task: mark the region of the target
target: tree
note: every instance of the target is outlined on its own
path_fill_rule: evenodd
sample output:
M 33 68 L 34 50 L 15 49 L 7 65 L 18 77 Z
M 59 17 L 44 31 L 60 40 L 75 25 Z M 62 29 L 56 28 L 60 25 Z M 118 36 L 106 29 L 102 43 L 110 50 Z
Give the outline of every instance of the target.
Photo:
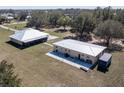
M 93 14 L 93 18 L 94 16 L 96 26 L 98 26 L 98 24 L 107 20 L 113 20 L 114 18 L 114 9 L 113 11 L 112 7 L 108 6 L 110 7 L 105 7 L 103 10 L 101 7 L 97 7 L 94 11 Z
M 124 38 L 124 29 L 122 24 L 117 21 L 109 20 L 105 21 L 104 23 L 100 23 L 97 28 L 95 32 L 96 34 L 96 35 L 100 36 L 100 37 L 105 39 L 106 41 L 106 46 L 109 47 L 110 43 L 112 40 L 112 38 Z
M 6 20 L 6 18 L 1 16 L 0 17 L 0 24 L 3 24 Z
M 19 87 L 21 83 L 21 79 L 18 78 L 17 75 L 14 74 L 13 68 L 14 68 L 13 64 L 7 64 L 7 61 L 3 60 L 0 64 L 0 86 L 5 87 Z
M 30 18 L 27 24 L 28 27 L 36 27 L 36 29 L 38 29 L 42 27 L 44 25 L 48 25 L 48 17 L 47 12 L 44 12 L 36 11 L 32 13 L 31 18 L 31 20 Z
M 124 23 L 124 10 L 120 9 L 117 9 L 115 13 L 114 14 L 114 20 L 116 20 L 122 23 L 123 25 Z
M 26 17 L 27 17 L 28 13 L 24 11 L 21 11 L 18 15 L 17 17 L 18 21 L 25 21 Z
M 71 18 L 68 16 L 63 16 L 59 18 L 58 23 L 60 25 L 64 27 L 64 32 L 66 27 L 66 26 L 70 24 Z
M 50 13 L 49 14 L 49 21 L 50 25 L 56 26 L 58 23 L 57 23 L 59 19 L 62 15 L 62 13 L 60 12 L 52 12 Z
M 95 26 L 92 15 L 88 13 L 83 13 L 79 15 L 73 20 L 72 25 L 72 26 L 76 33 L 80 33 L 79 34 L 80 39 L 83 38 L 84 31 L 85 32 L 88 34 L 93 31 L 93 30 L 95 27 Z
M 104 8 L 102 13 L 103 17 L 103 21 L 109 20 L 113 19 L 113 14 L 112 7 L 109 6 L 109 7 Z

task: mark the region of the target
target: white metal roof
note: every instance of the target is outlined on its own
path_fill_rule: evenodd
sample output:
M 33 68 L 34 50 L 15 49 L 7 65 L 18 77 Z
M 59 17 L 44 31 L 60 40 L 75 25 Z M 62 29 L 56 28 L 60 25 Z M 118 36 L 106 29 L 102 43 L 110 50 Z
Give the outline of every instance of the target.
M 54 43 L 53 44 L 58 46 L 66 48 L 72 50 L 82 53 L 93 56 L 96 56 L 104 50 L 107 48 L 105 47 L 93 44 L 88 43 L 75 40 L 70 39 L 67 39 Z
M 31 41 L 45 37 L 48 37 L 49 34 L 48 33 L 40 32 L 39 30 L 31 29 L 33 28 L 29 28 L 22 30 L 18 31 L 14 32 L 16 33 L 8 37 L 13 38 L 19 41 L 23 42 L 27 42 Z
M 6 18 L 11 20 L 15 18 L 11 16 L 10 16 L 9 16 Z

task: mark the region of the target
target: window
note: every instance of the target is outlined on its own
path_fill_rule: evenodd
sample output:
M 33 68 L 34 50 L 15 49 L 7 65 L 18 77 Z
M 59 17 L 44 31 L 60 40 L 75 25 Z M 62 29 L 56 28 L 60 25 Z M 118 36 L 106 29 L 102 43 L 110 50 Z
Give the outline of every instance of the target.
M 81 55 L 84 56 L 84 54 Z
M 88 59 L 85 61 L 90 64 L 92 64 L 92 60 Z
M 87 58 L 90 58 L 88 55 Z

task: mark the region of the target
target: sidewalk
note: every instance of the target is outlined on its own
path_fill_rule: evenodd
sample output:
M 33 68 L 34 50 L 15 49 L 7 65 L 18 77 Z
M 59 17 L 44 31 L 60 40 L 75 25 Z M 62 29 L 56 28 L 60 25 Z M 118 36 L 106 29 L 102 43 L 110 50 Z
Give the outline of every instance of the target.
M 11 28 L 6 26 L 0 25 L 1 28 L 9 30 L 14 31 L 14 32 L 18 30 L 15 29 L 13 29 Z

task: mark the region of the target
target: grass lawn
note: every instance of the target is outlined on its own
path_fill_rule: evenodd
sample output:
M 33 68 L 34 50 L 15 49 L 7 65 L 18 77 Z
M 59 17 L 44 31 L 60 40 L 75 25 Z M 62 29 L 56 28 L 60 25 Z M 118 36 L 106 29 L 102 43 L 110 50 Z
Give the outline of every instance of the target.
M 17 24 L 13 24 L 5 25 L 5 26 L 15 29 L 20 30 L 24 28 L 25 28 L 26 24 L 27 23 L 21 23 Z
M 9 63 L 13 63 L 15 67 L 15 72 L 20 76 L 18 77 L 22 78 L 22 86 L 65 86 L 124 86 L 124 52 L 116 52 L 112 53 L 113 57 L 112 65 L 110 67 L 109 72 L 104 73 L 100 72 L 95 69 L 94 70 L 89 72 L 85 72 L 81 70 L 64 63 L 49 57 L 44 54 L 52 50 L 52 47 L 49 46 L 44 44 L 40 44 L 21 50 L 5 42 L 9 40 L 8 36 L 13 33 L 11 31 L 3 30 L 5 29 L 0 29 L 0 60 L 4 59 L 8 61 Z
M 50 29 L 44 29 L 45 31 L 46 32 L 52 35 L 57 36 L 62 39 L 67 36 L 71 36 L 73 34 L 68 31 L 64 32 L 59 32 L 55 31 L 59 29 L 57 28 L 52 28 Z

